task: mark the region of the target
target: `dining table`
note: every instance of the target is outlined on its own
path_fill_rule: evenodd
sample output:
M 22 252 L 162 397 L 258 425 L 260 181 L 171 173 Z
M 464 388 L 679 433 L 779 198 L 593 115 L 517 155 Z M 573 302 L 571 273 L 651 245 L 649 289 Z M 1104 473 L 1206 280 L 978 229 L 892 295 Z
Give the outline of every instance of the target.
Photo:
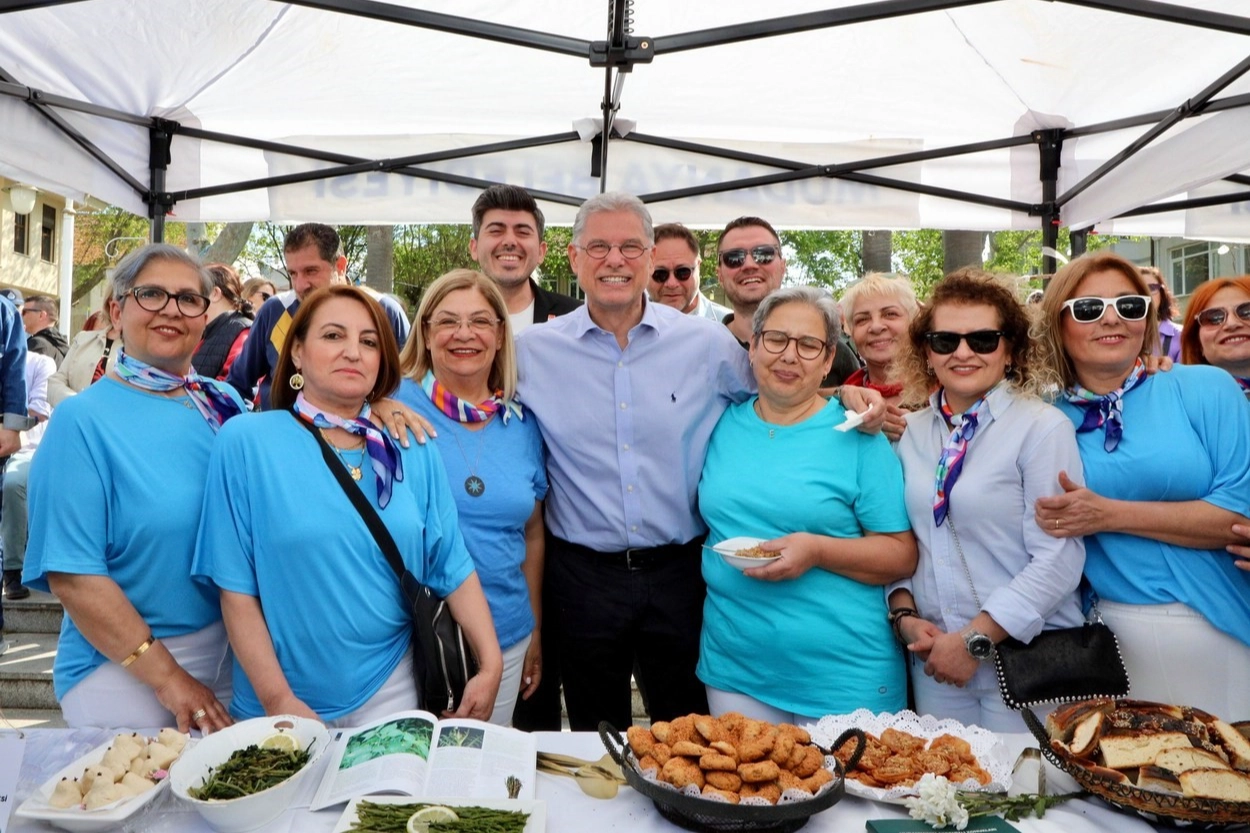
M 611 799 L 597 799 L 584 794 L 573 779 L 536 771 L 533 797 L 545 803 L 547 833 L 608 833 L 613 830 L 631 833 L 673 833 L 681 828 L 661 816 L 651 800 L 626 785 Z M 25 732 L 26 746 L 14 797 L 19 804 L 66 765 L 110 738 L 117 730 L 79 729 L 32 729 Z M 1047 809 L 1043 818 L 1031 817 L 1012 822 L 1023 833 L 1147 833 L 1172 829 L 1115 808 L 1097 798 L 1086 795 Z M 865 830 L 868 820 L 908 818 L 907 807 L 849 795 L 811 818 L 803 829 L 809 833 L 852 833 Z M 192 809 L 167 792 L 117 828 L 127 833 L 212 833 L 212 828 Z M 332 833 L 343 812 L 342 805 L 313 812 L 308 807 L 318 775 L 310 772 L 293 803 L 277 820 L 257 829 L 257 833 Z M 606 750 L 596 732 L 537 732 L 537 750 L 593 760 L 601 757 Z M 1044 766 L 1046 787 L 1051 793 L 1074 791 L 1077 787 L 1071 777 L 1036 757 L 1016 773 L 1013 792 L 1037 792 L 1037 769 Z M 41 821 L 12 817 L 5 833 L 39 833 L 55 829 Z M 1000 735 L 1009 755 L 1014 757 L 1037 742 L 1030 734 Z

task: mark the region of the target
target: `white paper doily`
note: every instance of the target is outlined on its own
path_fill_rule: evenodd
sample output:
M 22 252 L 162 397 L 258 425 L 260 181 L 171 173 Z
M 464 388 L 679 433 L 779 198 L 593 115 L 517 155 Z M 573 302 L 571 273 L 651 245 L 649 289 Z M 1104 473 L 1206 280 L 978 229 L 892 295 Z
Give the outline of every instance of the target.
M 893 713 L 874 714 L 866 709 L 860 709 L 850 714 L 825 716 L 814 726 L 808 726 L 814 741 L 827 749 L 845 729 L 856 728 L 879 737 L 882 731 L 890 727 L 930 741 L 943 734 L 949 734 L 967 741 L 980 764 L 991 776 L 991 783 L 985 786 L 969 780 L 960 785 L 963 789 L 995 792 L 1006 791 L 1012 783 L 1013 762 L 1004 746 L 995 734 L 978 726 L 967 726 L 953 719 L 937 719 L 930 715 L 919 715 L 909 710 Z M 871 788 L 849 777 L 846 780 L 846 790 L 849 794 L 887 803 L 901 804 L 903 798 L 916 795 L 915 787 Z

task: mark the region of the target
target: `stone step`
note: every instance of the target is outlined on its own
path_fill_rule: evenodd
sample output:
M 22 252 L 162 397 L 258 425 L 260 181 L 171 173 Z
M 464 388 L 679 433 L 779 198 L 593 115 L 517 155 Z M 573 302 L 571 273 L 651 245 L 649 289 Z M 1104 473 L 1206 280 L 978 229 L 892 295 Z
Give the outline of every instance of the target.
M 9 646 L 7 651 L 0 656 L 0 709 L 4 709 L 7 715 L 9 709 L 55 710 L 59 713 L 59 707 L 53 691 L 52 667 L 57 647 L 58 634 L 44 633 L 26 633 L 9 631 L 7 635 Z
M 0 711 L 0 729 L 9 727 L 23 730 L 33 728 L 41 729 L 58 728 L 65 728 L 66 724 L 60 710 L 6 709 Z
M 5 630 L 11 633 L 36 633 L 55 634 L 59 633 L 63 616 L 63 608 L 56 596 L 33 589 L 29 598 L 17 601 L 3 600 Z

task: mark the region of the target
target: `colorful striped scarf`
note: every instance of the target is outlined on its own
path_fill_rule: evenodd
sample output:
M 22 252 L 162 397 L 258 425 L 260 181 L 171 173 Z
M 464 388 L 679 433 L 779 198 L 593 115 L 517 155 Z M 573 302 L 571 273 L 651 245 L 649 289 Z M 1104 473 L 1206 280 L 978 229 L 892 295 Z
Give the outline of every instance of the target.
M 1235 380 L 1245 394 L 1248 400 L 1250 398 L 1250 378 L 1246 378 L 1234 376 Z
M 1066 401 L 1085 409 L 1084 421 L 1076 429 L 1078 433 L 1089 432 L 1104 427 L 1104 450 L 1109 453 L 1114 451 L 1122 438 L 1123 430 L 1123 397 L 1146 377 L 1144 363 L 1139 357 L 1128 376 L 1119 388 L 1104 395 L 1093 393 L 1077 383 L 1065 393 Z
M 369 420 L 370 406 L 366 403 L 358 417 L 351 419 L 344 419 L 331 413 L 320 410 L 306 400 L 301 391 L 293 404 L 293 410 L 297 417 L 320 429 L 336 427 L 363 438 L 377 485 L 378 506 L 384 510 L 391 499 L 394 481 L 402 482 L 404 477 L 402 460 L 399 451 L 390 435 L 377 427 Z
M 940 390 L 936 393 L 940 413 L 953 429 L 942 450 L 935 473 L 935 493 L 933 509 L 935 525 L 940 527 L 946 518 L 950 508 L 950 493 L 961 473 L 968 446 L 975 434 L 979 420 L 986 407 L 989 391 L 962 414 L 954 414 L 947 402 L 944 390 Z
M 501 390 L 495 392 L 491 398 L 477 405 L 463 401 L 450 392 L 435 377 L 432 371 L 428 371 L 421 383 L 421 387 L 437 407 L 450 418 L 462 423 L 475 423 L 488 421 L 495 412 L 501 413 L 502 424 L 507 425 L 511 415 L 515 414 L 519 420 L 523 421 L 524 417 L 522 406 L 514 400 L 504 400 Z
M 126 353 L 123 347 L 119 349 L 115 370 L 122 380 L 140 389 L 156 392 L 167 392 L 185 388 L 189 399 L 207 422 L 214 433 L 218 432 L 224 422 L 243 412 L 238 402 L 220 388 L 211 380 L 193 373 L 184 376 L 180 376 L 150 365 Z

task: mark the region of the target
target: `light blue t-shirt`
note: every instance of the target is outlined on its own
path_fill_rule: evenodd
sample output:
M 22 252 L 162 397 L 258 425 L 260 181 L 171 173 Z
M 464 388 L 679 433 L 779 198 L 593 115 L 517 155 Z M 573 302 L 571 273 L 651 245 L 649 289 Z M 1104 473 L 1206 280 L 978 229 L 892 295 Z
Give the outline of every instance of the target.
M 221 619 L 217 592 L 189 579 L 204 492 L 204 481 L 215 434 L 186 396 L 172 398 L 147 393 L 107 377 L 57 406 L 29 471 L 30 527 L 22 582 L 46 591 L 48 572 L 106 576 L 114 580 L 158 639 L 196 632 Z M 70 616 L 64 618 L 54 666 L 54 687 L 58 700 L 108 659 L 83 637 Z
M 511 414 L 506 426 L 498 415 L 479 431 L 471 431 L 442 412 L 416 382 L 405 379 L 396 398 L 433 422 L 438 435 L 432 446 L 439 451 L 458 513 L 460 527 L 491 610 L 500 646 L 506 650 L 532 632 L 535 624 L 528 586 L 521 568 L 526 556 L 525 525 L 548 490 L 541 438 L 535 417 L 525 412 L 524 421 Z M 473 473 L 487 485 L 480 496 L 471 496 L 463 484 Z
M 334 720 L 358 709 L 379 689 L 401 661 L 410 643 L 411 619 L 397 577 L 325 461 L 313 435 L 288 411 L 273 411 L 231 421 L 221 432 L 211 458 L 192 575 L 210 586 L 259 598 L 276 655 L 293 693 L 325 720 Z M 402 453 L 405 480 L 395 483 L 390 504 L 379 513 L 413 574 L 440 596 L 451 594 L 474 570 L 465 547 L 441 463 L 430 447 L 414 443 Z M 236 660 L 230 711 L 237 718 L 259 717 L 265 713 L 247 676 Z M 366 461 L 360 488 L 377 510 L 376 482 Z
M 701 567 L 708 586 L 697 676 L 713 687 L 746 694 L 773 707 L 803 715 L 843 714 L 862 707 L 877 712 L 906 708 L 906 674 L 903 657 L 888 624 L 884 590 L 816 567 L 796 579 L 772 582 L 749 578 L 705 548 Z M 699 508 L 709 528 L 708 546 L 739 535 L 770 539 L 798 531 L 840 538 L 858 538 L 866 532 L 894 533 L 908 530 L 901 467 L 885 436 L 832 430 L 846 415 L 836 399 L 811 418 L 791 426 L 771 426 L 755 415 L 753 399 L 728 408 L 713 432 L 699 488 Z
M 1129 501 L 1203 501 L 1240 514 L 1250 513 L 1250 420 L 1246 420 L 1246 401 L 1237 384 L 1225 370 L 1209 366 L 1181 366 L 1147 377 L 1123 398 L 1123 436 L 1114 452 L 1105 452 L 1103 429 L 1076 434 L 1088 487 L 1100 496 Z M 1222 549 L 1198 550 L 1122 533 L 1102 533 L 1086 537 L 1086 575 L 1099 597 L 1126 604 L 1184 603 L 1203 614 L 1214 626 L 1250 645 L 1250 573 L 1234 567 L 1234 558 Z M 1055 404 L 1079 427 L 1085 410 L 1062 400 Z

